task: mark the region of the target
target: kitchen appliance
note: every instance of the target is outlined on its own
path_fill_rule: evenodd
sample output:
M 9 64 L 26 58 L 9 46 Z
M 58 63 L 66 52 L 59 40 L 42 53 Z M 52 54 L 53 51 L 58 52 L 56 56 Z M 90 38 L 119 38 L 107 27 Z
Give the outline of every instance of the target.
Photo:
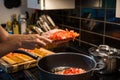
M 118 66 L 119 68 L 118 64 L 119 66 L 118 61 L 120 58 L 120 50 L 115 48 L 113 48 L 107 45 L 99 45 L 98 48 L 93 47 L 89 49 L 90 54 L 91 54 L 99 60 L 102 60 L 105 64 L 105 68 L 98 72 L 101 74 L 112 74 L 118 71 Z
M 50 10 L 63 9 L 74 9 L 75 7 L 75 0 L 27 0 L 27 4 L 28 8 L 38 9 L 43 10 Z
M 14 51 L 14 52 L 26 54 L 32 57 L 38 61 L 37 66 L 39 69 L 40 78 L 43 80 L 81 80 L 79 79 L 84 80 L 90 80 L 90 76 L 91 77 L 93 72 L 96 70 L 100 70 L 102 68 L 97 67 L 97 64 L 99 65 L 99 63 L 97 63 L 96 62 L 93 57 L 88 56 L 83 54 L 70 52 L 65 52 L 57 53 L 46 56 L 42 58 L 40 58 L 37 56 L 28 52 L 20 50 L 18 50 Z M 70 67 L 81 68 L 85 70 L 86 72 L 80 74 L 66 75 L 62 75 L 56 74 L 51 71 L 57 67 Z

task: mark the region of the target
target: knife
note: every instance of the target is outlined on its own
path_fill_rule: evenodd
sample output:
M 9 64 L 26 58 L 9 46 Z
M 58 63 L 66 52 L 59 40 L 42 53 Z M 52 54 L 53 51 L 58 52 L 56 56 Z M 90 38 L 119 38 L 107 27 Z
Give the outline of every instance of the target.
M 48 19 L 47 19 L 46 15 L 42 15 L 41 18 L 49 25 L 47 26 L 52 26 L 52 25 Z
M 49 31 L 45 25 L 43 19 L 41 17 L 39 18 L 41 27 L 46 31 Z
M 44 24 L 48 30 L 49 32 L 51 30 L 49 26 L 45 21 Z
M 54 28 L 56 26 L 54 22 L 50 16 L 46 15 L 47 18 Z

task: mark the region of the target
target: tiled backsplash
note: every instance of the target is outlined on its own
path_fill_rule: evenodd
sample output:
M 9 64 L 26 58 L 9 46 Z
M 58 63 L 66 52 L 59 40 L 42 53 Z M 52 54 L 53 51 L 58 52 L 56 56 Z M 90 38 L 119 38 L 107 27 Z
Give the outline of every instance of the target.
M 76 7 L 75 9 L 67 10 L 60 10 L 54 11 L 54 10 L 46 12 L 52 17 L 52 18 L 59 27 L 62 28 L 72 29 L 80 33 L 80 37 L 78 38 L 73 42 L 71 40 L 71 45 L 77 48 L 82 49 L 89 50 L 87 49 L 93 46 L 97 46 L 101 44 L 105 44 L 110 46 L 113 47 L 120 48 L 120 19 L 115 17 L 115 14 L 116 0 L 80 0 L 76 0 Z M 86 3 L 84 2 L 86 1 Z

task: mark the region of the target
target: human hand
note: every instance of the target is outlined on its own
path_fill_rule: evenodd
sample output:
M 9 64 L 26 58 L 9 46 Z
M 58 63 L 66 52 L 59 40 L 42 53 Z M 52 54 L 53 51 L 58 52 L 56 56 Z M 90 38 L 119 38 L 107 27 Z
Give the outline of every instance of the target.
M 52 30 L 51 30 L 42 34 L 42 36 L 44 36 L 48 38 L 50 38 L 50 36 L 57 32 L 65 31 L 66 30 L 58 29 L 57 28 Z M 71 41 L 69 40 L 73 40 L 70 38 L 66 38 L 68 39 L 63 39 L 57 40 L 51 39 L 53 40 L 51 45 L 57 45 L 65 43 Z M 58 35 L 59 37 L 59 32 Z M 60 36 L 61 38 L 61 35 Z M 63 35 L 63 37 L 64 37 L 64 36 Z
M 53 29 L 47 32 L 45 32 L 42 34 L 41 35 L 45 37 L 49 38 L 50 35 L 54 33 L 60 31 L 64 31 L 61 29 L 56 28 L 54 29 Z
M 16 34 L 8 36 L 7 42 L 10 44 L 7 44 L 12 46 L 15 45 L 19 48 L 22 48 L 31 49 L 43 47 L 52 42 L 51 40 L 43 36 L 41 36 L 37 34 L 26 34 L 28 35 L 20 34 L 22 35 L 17 34 L 19 35 Z

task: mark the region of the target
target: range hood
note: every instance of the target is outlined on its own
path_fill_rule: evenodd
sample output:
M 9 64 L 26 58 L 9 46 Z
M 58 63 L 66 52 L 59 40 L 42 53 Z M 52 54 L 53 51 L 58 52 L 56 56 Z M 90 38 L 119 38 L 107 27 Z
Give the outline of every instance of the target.
M 42 10 L 53 10 L 66 9 L 74 9 L 75 7 L 75 0 L 27 0 L 27 7 L 30 8 Z

